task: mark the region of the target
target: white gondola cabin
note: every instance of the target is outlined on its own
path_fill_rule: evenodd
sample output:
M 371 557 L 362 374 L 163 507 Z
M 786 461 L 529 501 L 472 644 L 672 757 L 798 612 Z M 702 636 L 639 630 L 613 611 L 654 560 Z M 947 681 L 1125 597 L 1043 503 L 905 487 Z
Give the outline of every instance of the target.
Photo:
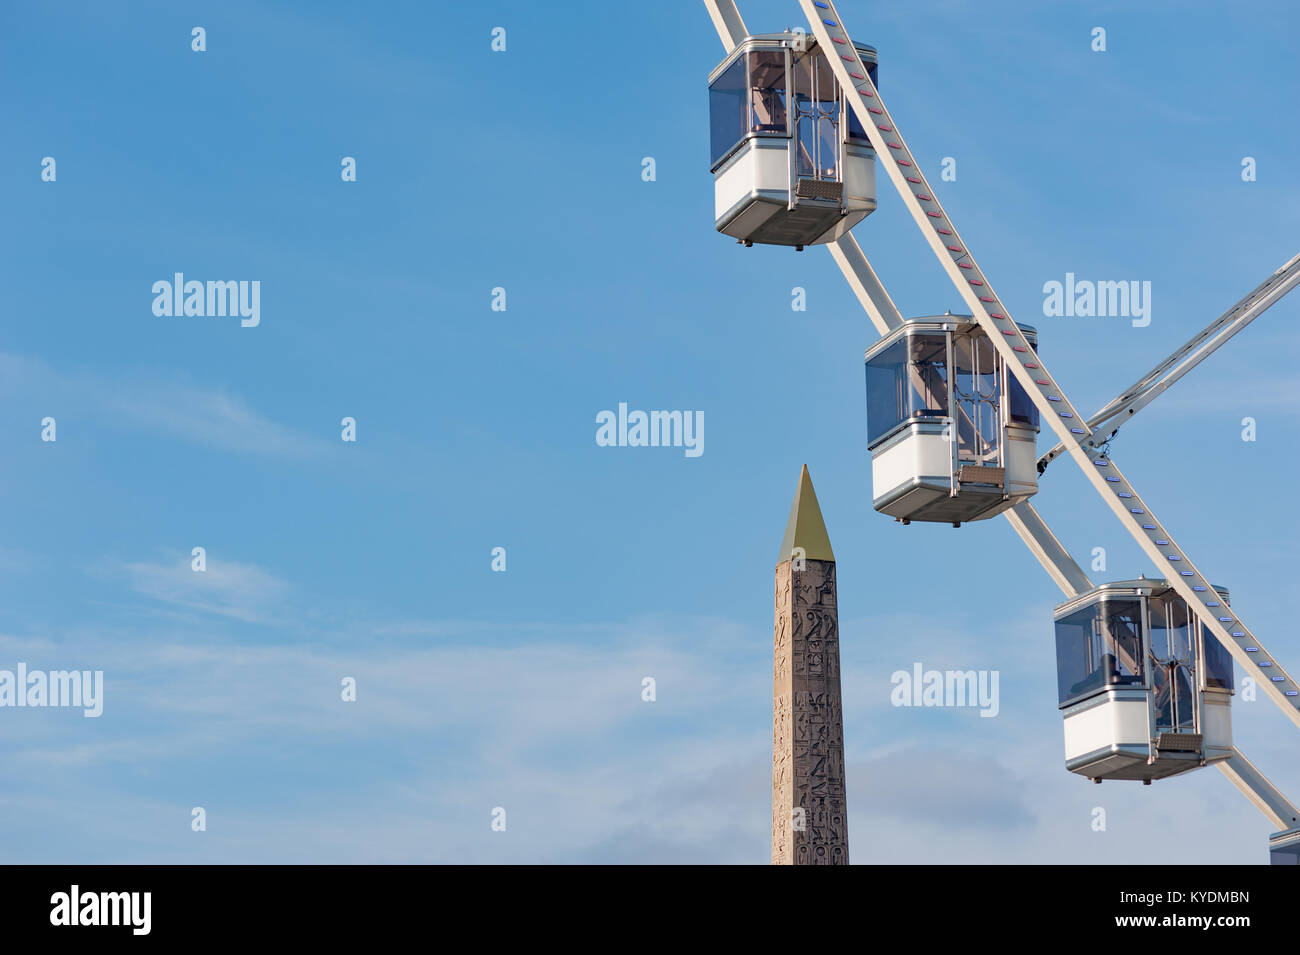
M 1232 658 L 1164 579 L 1139 579 L 1104 584 L 1056 608 L 1055 619 L 1059 703 L 1064 717 L 1066 769 L 1093 779 L 1151 780 L 1176 775 L 1232 756 L 1231 701 L 1234 675 Z M 1215 586 L 1218 599 L 1207 602 L 1208 607 L 1229 604 L 1228 590 Z
M 1038 486 L 1036 440 L 1040 422 L 1037 408 L 1007 368 L 981 328 L 970 316 L 949 315 L 909 320 L 866 351 L 868 447 L 872 457 L 873 507 L 905 523 L 916 521 L 959 523 L 990 518 L 1034 494 Z M 1030 344 L 1036 347 L 1036 331 L 1030 326 L 1020 326 Z
M 828 242 L 841 237 L 876 208 L 874 151 L 814 37 L 801 33 L 749 35 L 710 75 L 711 168 L 715 178 L 715 223 L 717 230 L 744 242 L 797 247 Z M 874 83 L 876 76 L 876 53 L 872 47 L 857 45 Z

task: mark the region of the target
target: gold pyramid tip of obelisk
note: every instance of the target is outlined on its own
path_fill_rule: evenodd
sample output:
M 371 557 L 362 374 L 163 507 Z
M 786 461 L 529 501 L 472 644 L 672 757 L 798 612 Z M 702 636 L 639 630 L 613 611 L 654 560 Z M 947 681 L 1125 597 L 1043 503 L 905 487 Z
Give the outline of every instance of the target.
M 822 514 L 817 499 L 806 463 L 802 470 L 782 543 L 778 564 L 791 559 L 795 548 L 802 548 L 804 559 L 835 562 L 835 560 Z

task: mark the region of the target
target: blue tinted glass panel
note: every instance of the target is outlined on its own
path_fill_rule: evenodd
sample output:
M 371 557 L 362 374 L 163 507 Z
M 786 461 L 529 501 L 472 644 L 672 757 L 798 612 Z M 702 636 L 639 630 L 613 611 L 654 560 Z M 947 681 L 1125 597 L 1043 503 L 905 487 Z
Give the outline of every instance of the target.
M 852 109 L 847 109 L 848 135 L 850 139 L 859 140 L 865 143 L 869 143 L 869 138 L 864 128 L 857 117 L 856 111 Z M 877 84 L 877 67 L 873 65 L 868 65 L 868 74 L 873 84 Z M 851 89 L 848 95 L 855 95 Z
M 904 377 L 906 348 L 905 341 L 900 340 L 872 358 L 866 365 L 866 382 L 868 429 L 868 447 L 899 424 L 905 419 Z
M 940 420 L 947 416 L 949 407 L 946 360 L 946 337 L 942 334 L 920 334 L 914 333 L 884 349 L 867 363 L 868 439 L 869 447 L 907 420 Z
M 741 58 L 726 69 L 710 87 L 710 109 L 711 165 L 715 165 L 741 140 L 745 133 L 747 88 L 745 60 Z
M 1059 702 L 1063 705 L 1111 686 L 1142 685 L 1144 668 L 1141 658 L 1141 605 L 1137 599 L 1107 600 L 1100 605 L 1083 608 L 1056 622 L 1056 635 Z
M 1103 634 L 1104 650 L 1108 658 L 1103 662 L 1108 684 L 1135 685 L 1143 683 L 1144 667 L 1142 657 L 1143 651 L 1141 602 L 1136 599 L 1108 600 L 1103 603 Z
M 1063 704 L 1073 699 L 1097 690 L 1103 685 L 1098 660 L 1098 640 L 1096 636 L 1099 608 L 1095 605 L 1077 611 L 1057 621 L 1055 627 L 1059 703 Z
M 1039 411 L 1024 389 L 1015 377 L 1009 374 L 1009 405 L 1010 417 L 1012 421 L 1027 425 L 1037 430 L 1040 424 Z
M 865 143 L 870 141 L 862 125 L 859 121 L 855 110 L 847 109 L 848 117 L 848 135 L 850 139 L 859 140 Z
M 749 132 L 764 135 L 788 135 L 787 113 L 786 68 L 784 51 L 759 51 L 748 54 L 750 98 Z
M 1007 376 L 1009 383 L 1008 393 L 1009 403 L 1009 414 L 1011 421 L 1027 425 L 1038 431 L 1040 424 L 1040 418 L 1038 409 L 1013 374 L 1008 371 Z M 1038 352 L 1038 345 L 1034 338 L 1029 338 L 1034 350 Z
M 947 336 L 942 333 L 913 333 L 908 336 L 908 365 L 909 400 L 908 411 L 910 417 L 934 419 L 946 417 L 949 412 L 949 392 L 947 360 Z
M 1233 659 L 1225 647 L 1209 632 L 1203 628 L 1204 666 L 1207 687 L 1231 690 L 1234 688 L 1234 680 Z

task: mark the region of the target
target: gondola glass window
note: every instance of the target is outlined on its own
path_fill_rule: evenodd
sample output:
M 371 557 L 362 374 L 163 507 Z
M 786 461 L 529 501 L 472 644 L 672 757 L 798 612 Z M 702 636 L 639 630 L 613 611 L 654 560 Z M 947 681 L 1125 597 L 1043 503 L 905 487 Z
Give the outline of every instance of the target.
M 1110 686 L 1141 685 L 1143 681 L 1141 626 L 1141 602 L 1135 599 L 1119 599 L 1100 602 L 1084 608 L 1058 621 L 1056 627 L 1059 701 L 1062 705 Z
M 786 136 L 788 132 L 785 53 L 781 51 L 759 51 L 748 54 L 749 70 L 750 132 L 762 135 Z
M 733 62 L 710 86 L 711 163 L 715 165 L 751 135 L 784 137 L 789 135 L 785 52 L 780 50 L 762 50 L 749 53 Z
M 1202 628 L 1203 654 L 1205 662 L 1205 683 L 1207 688 L 1221 689 L 1230 691 L 1234 690 L 1234 673 L 1232 656 L 1224 646 L 1212 635 Z
M 745 124 L 745 103 L 748 88 L 746 78 L 746 60 L 742 58 L 731 65 L 710 87 L 711 162 L 715 165 L 734 147 L 738 145 L 744 136 Z
M 1036 433 L 1040 426 L 1040 420 L 1038 408 L 1015 376 L 1008 371 L 1007 380 L 1009 395 L 1009 416 L 1012 422 L 1031 427 Z M 1041 349 L 1036 347 L 1035 351 L 1041 354 Z
M 896 341 L 866 365 L 868 417 L 868 444 L 873 445 L 881 438 L 912 420 L 941 419 L 947 416 L 949 406 L 946 340 L 944 335 L 915 334 Z

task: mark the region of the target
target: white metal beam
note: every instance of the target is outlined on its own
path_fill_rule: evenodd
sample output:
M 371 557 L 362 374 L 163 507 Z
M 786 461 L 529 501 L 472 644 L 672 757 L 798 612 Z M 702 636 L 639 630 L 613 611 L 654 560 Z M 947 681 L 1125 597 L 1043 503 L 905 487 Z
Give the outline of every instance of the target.
M 1093 589 L 1093 584 L 1028 500 L 1019 503 L 1004 514 L 1030 550 L 1068 599 Z
M 1087 423 L 1090 429 L 1103 431 L 1089 439 L 1089 444 L 1099 445 L 1113 438 L 1123 424 L 1219 348 L 1300 283 L 1300 255 L 1296 255 L 1267 279 L 1153 369 L 1092 416 Z M 1058 444 L 1039 459 L 1040 471 L 1064 451 L 1063 445 Z M 1122 420 L 1112 428 L 1104 427 L 1117 418 Z
M 729 52 L 749 34 L 734 0 L 704 0 L 704 4 L 725 48 Z
M 1285 797 L 1235 746 L 1229 759 L 1216 764 L 1228 779 L 1281 831 L 1300 827 L 1300 810 Z
M 903 320 L 900 312 L 880 281 L 855 238 L 849 233 L 827 246 L 832 256 L 844 275 L 855 295 L 878 331 L 883 335 L 902 324 Z

